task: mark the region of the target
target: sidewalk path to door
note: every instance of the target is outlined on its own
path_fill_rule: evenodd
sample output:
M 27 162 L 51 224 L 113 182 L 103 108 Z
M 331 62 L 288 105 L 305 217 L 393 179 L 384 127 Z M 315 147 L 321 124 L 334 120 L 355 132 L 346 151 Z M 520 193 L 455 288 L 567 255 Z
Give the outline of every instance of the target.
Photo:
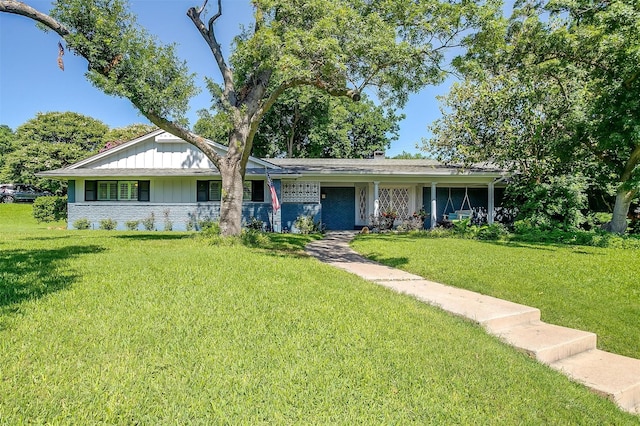
M 350 248 L 348 243 L 355 237 L 356 231 L 328 232 L 324 239 L 312 242 L 306 248 L 307 253 L 325 263 L 352 273 L 372 282 L 411 296 L 456 315 L 464 317 L 481 325 L 485 330 L 554 369 L 583 384 L 595 392 L 612 400 L 625 411 L 640 415 L 640 360 L 614 354 L 596 349 L 597 336 L 593 333 L 540 322 L 540 309 L 518 304 L 473 292 L 433 282 L 416 275 L 380 264 L 364 258 Z

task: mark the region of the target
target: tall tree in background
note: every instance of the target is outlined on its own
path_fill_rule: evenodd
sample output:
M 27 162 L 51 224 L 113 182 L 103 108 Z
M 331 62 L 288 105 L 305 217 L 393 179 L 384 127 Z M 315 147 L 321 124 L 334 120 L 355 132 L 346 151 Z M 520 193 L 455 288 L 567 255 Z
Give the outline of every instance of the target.
M 416 160 L 422 160 L 429 159 L 429 157 L 421 153 L 415 153 L 407 152 L 403 150 L 402 153 L 398 154 L 391 158 L 395 159 Z
M 616 199 L 612 220 L 607 229 L 617 233 L 625 232 L 629 207 L 640 187 L 640 80 L 637 65 L 640 58 L 640 4 L 620 1 L 578 1 L 552 1 L 545 8 L 536 3 L 520 2 L 510 22 L 495 26 L 476 40 L 485 42 L 469 52 L 466 61 L 458 62 L 466 80 L 454 87 L 444 101 L 444 115 L 433 126 L 434 138 L 426 142 L 426 149 L 444 159 L 470 162 L 492 161 L 513 169 L 535 181 L 549 175 L 569 175 L 587 171 L 600 186 L 615 183 Z
M 232 54 L 226 59 L 216 37 L 215 24 L 223 16 L 221 0 L 218 0 L 215 14 L 203 22 L 206 4 L 188 9 L 187 14 L 201 35 L 214 58 L 222 78 L 221 85 L 209 79 L 208 84 L 227 127 L 228 152 L 223 157 L 210 147 L 204 138 L 186 128 L 183 118 L 190 98 L 197 90 L 185 64 L 176 57 L 173 46 L 162 46 L 137 25 L 124 0 L 58 0 L 48 15 L 15 0 L 0 0 L 0 12 L 16 13 L 33 19 L 59 34 L 66 42 L 68 48 L 87 59 L 89 64 L 88 79 L 107 94 L 128 98 L 142 114 L 154 124 L 198 147 L 220 170 L 222 181 L 220 224 L 224 236 L 240 234 L 244 174 L 255 135 L 264 116 L 282 94 L 294 87 L 313 86 L 333 96 L 343 96 L 358 101 L 365 87 L 376 87 L 378 98 L 402 105 L 410 92 L 443 80 L 444 53 L 450 47 L 458 47 L 472 36 L 471 30 L 493 19 L 498 12 L 498 4 L 490 0 L 486 5 L 468 1 L 406 0 L 387 1 L 305 0 L 253 0 L 255 24 L 236 37 Z
M 35 184 L 54 193 L 62 194 L 67 187 L 60 182 L 36 177 L 37 172 L 59 168 L 67 166 L 96 153 L 103 143 L 103 137 L 108 130 L 108 126 L 96 119 L 72 112 L 50 112 L 48 113 L 38 113 L 36 117 L 19 126 L 16 130 L 14 143 L 15 149 L 6 156 L 0 172 L 3 181 Z
M 398 139 L 399 127 L 398 123 L 404 116 L 395 114 L 394 109 L 377 106 L 363 94 L 360 102 L 353 102 L 347 98 L 330 96 L 323 92 L 313 88 L 304 87 L 292 89 L 284 94 L 279 99 L 265 115 L 259 127 L 254 140 L 253 155 L 260 157 L 316 158 L 366 158 L 371 156 L 375 150 L 387 150 L 391 142 Z M 219 141 L 224 137 L 224 125 L 217 124 L 222 119 L 213 111 L 199 111 L 200 118 L 194 126 L 194 131 L 202 136 Z
M 95 153 L 99 149 L 103 142 L 104 135 L 109 129 L 107 125 L 97 119 L 73 112 L 48 112 L 46 113 L 38 113 L 34 118 L 29 120 L 21 125 L 16 129 L 16 135 L 21 141 L 38 144 L 53 144 L 57 143 L 75 145 L 88 153 Z
M 16 149 L 15 142 L 15 134 L 11 128 L 6 125 L 0 125 L 0 170 L 1 170 L 6 159 L 7 155 Z

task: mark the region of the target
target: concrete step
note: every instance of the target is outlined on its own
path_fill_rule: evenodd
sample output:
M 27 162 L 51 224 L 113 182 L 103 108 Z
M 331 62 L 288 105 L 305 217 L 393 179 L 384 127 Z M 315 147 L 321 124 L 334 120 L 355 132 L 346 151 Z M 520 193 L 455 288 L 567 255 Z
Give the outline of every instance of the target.
M 540 313 L 539 309 L 503 300 L 462 289 L 452 287 L 426 280 L 395 281 L 375 280 L 376 283 L 402 293 L 411 295 L 420 300 L 452 313 L 469 319 L 481 325 L 491 332 L 529 323 L 540 320 Z
M 626 411 L 636 414 L 640 414 L 640 360 L 606 352 L 596 349 L 551 363 L 550 366 L 591 389 L 595 392 L 612 400 Z
M 545 323 L 540 321 L 530 323 L 495 331 L 494 334 L 509 344 L 527 353 L 541 362 L 549 364 L 596 348 L 597 336 L 593 333 Z

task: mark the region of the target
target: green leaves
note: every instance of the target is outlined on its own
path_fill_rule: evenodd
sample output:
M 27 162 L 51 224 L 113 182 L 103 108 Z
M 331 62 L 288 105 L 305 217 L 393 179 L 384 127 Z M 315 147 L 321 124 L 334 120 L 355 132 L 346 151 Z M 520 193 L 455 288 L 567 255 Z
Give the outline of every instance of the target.
M 193 75 L 189 73 L 185 62 L 176 58 L 174 45 L 164 46 L 159 43 L 136 23 L 135 17 L 129 13 L 127 2 L 122 0 L 59 0 L 51 11 L 51 15 L 67 26 L 72 33 L 65 38 L 68 47 L 88 60 L 89 66 L 87 77 L 94 85 L 108 94 L 130 99 L 134 105 L 144 113 L 150 113 L 169 120 L 182 121 L 188 107 L 188 100 L 199 91 L 193 82 Z
M 426 85 L 441 82 L 444 77 L 444 51 L 455 46 L 459 46 L 475 27 L 495 13 L 496 5 L 488 4 L 483 6 L 432 1 L 379 1 L 375 2 L 314 0 L 310 1 L 254 1 L 259 16 L 265 17 L 264 22 L 253 34 L 248 31 L 236 39 L 236 49 L 231 59 L 236 75 L 236 85 L 242 85 L 261 68 L 273 70 L 272 87 L 288 82 L 299 81 L 322 88 L 335 89 L 373 87 L 379 91 L 378 96 L 401 106 L 406 101 L 408 93 L 418 90 Z
M 477 46 L 471 49 L 465 60 L 458 60 L 456 64 L 466 78 L 462 84 L 454 87 L 444 101 L 445 116 L 433 125 L 435 137 L 424 145 L 445 160 L 472 162 L 491 160 L 539 180 L 549 174 L 560 175 L 586 171 L 601 189 L 614 183 L 631 192 L 631 198 L 636 197 L 640 188 L 637 184 L 640 165 L 640 138 L 640 82 L 637 68 L 640 58 L 640 8 L 638 4 L 620 1 L 596 3 L 581 0 L 569 1 L 551 1 L 547 7 L 525 2 L 518 3 L 513 16 L 505 27 L 496 26 L 493 32 L 476 38 Z M 620 207 L 620 221 L 625 222 L 626 211 Z M 500 41 L 490 50 L 486 40 Z
M 390 142 L 398 138 L 398 121 L 404 117 L 396 115 L 394 110 L 377 106 L 365 96 L 358 102 L 352 102 L 351 99 L 331 97 L 315 89 L 305 88 L 297 88 L 285 93 L 264 118 L 254 141 L 254 155 L 267 156 L 347 158 L 368 158 L 374 151 L 387 149 Z

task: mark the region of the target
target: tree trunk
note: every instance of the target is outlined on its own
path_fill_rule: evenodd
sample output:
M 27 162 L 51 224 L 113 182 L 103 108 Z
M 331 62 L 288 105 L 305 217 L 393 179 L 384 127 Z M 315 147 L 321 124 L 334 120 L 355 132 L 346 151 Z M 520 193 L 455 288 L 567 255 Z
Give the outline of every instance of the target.
M 229 161 L 225 161 L 220 165 L 220 170 L 222 181 L 222 191 L 220 211 L 220 228 L 222 236 L 235 236 L 240 235 L 242 222 L 243 190 L 244 174 L 239 163 Z
M 612 220 L 603 227 L 606 230 L 613 233 L 622 234 L 626 231 L 627 226 L 627 218 L 631 202 L 635 198 L 638 193 L 637 182 L 631 189 L 627 186 L 632 177 L 634 172 L 640 161 L 640 143 L 633 149 L 625 165 L 620 178 L 621 185 L 617 191 Z
M 609 223 L 605 224 L 603 228 L 611 233 L 624 234 L 627 227 L 627 217 L 631 203 L 638 190 L 627 190 L 620 188 L 617 193 L 613 212 L 612 219 Z

